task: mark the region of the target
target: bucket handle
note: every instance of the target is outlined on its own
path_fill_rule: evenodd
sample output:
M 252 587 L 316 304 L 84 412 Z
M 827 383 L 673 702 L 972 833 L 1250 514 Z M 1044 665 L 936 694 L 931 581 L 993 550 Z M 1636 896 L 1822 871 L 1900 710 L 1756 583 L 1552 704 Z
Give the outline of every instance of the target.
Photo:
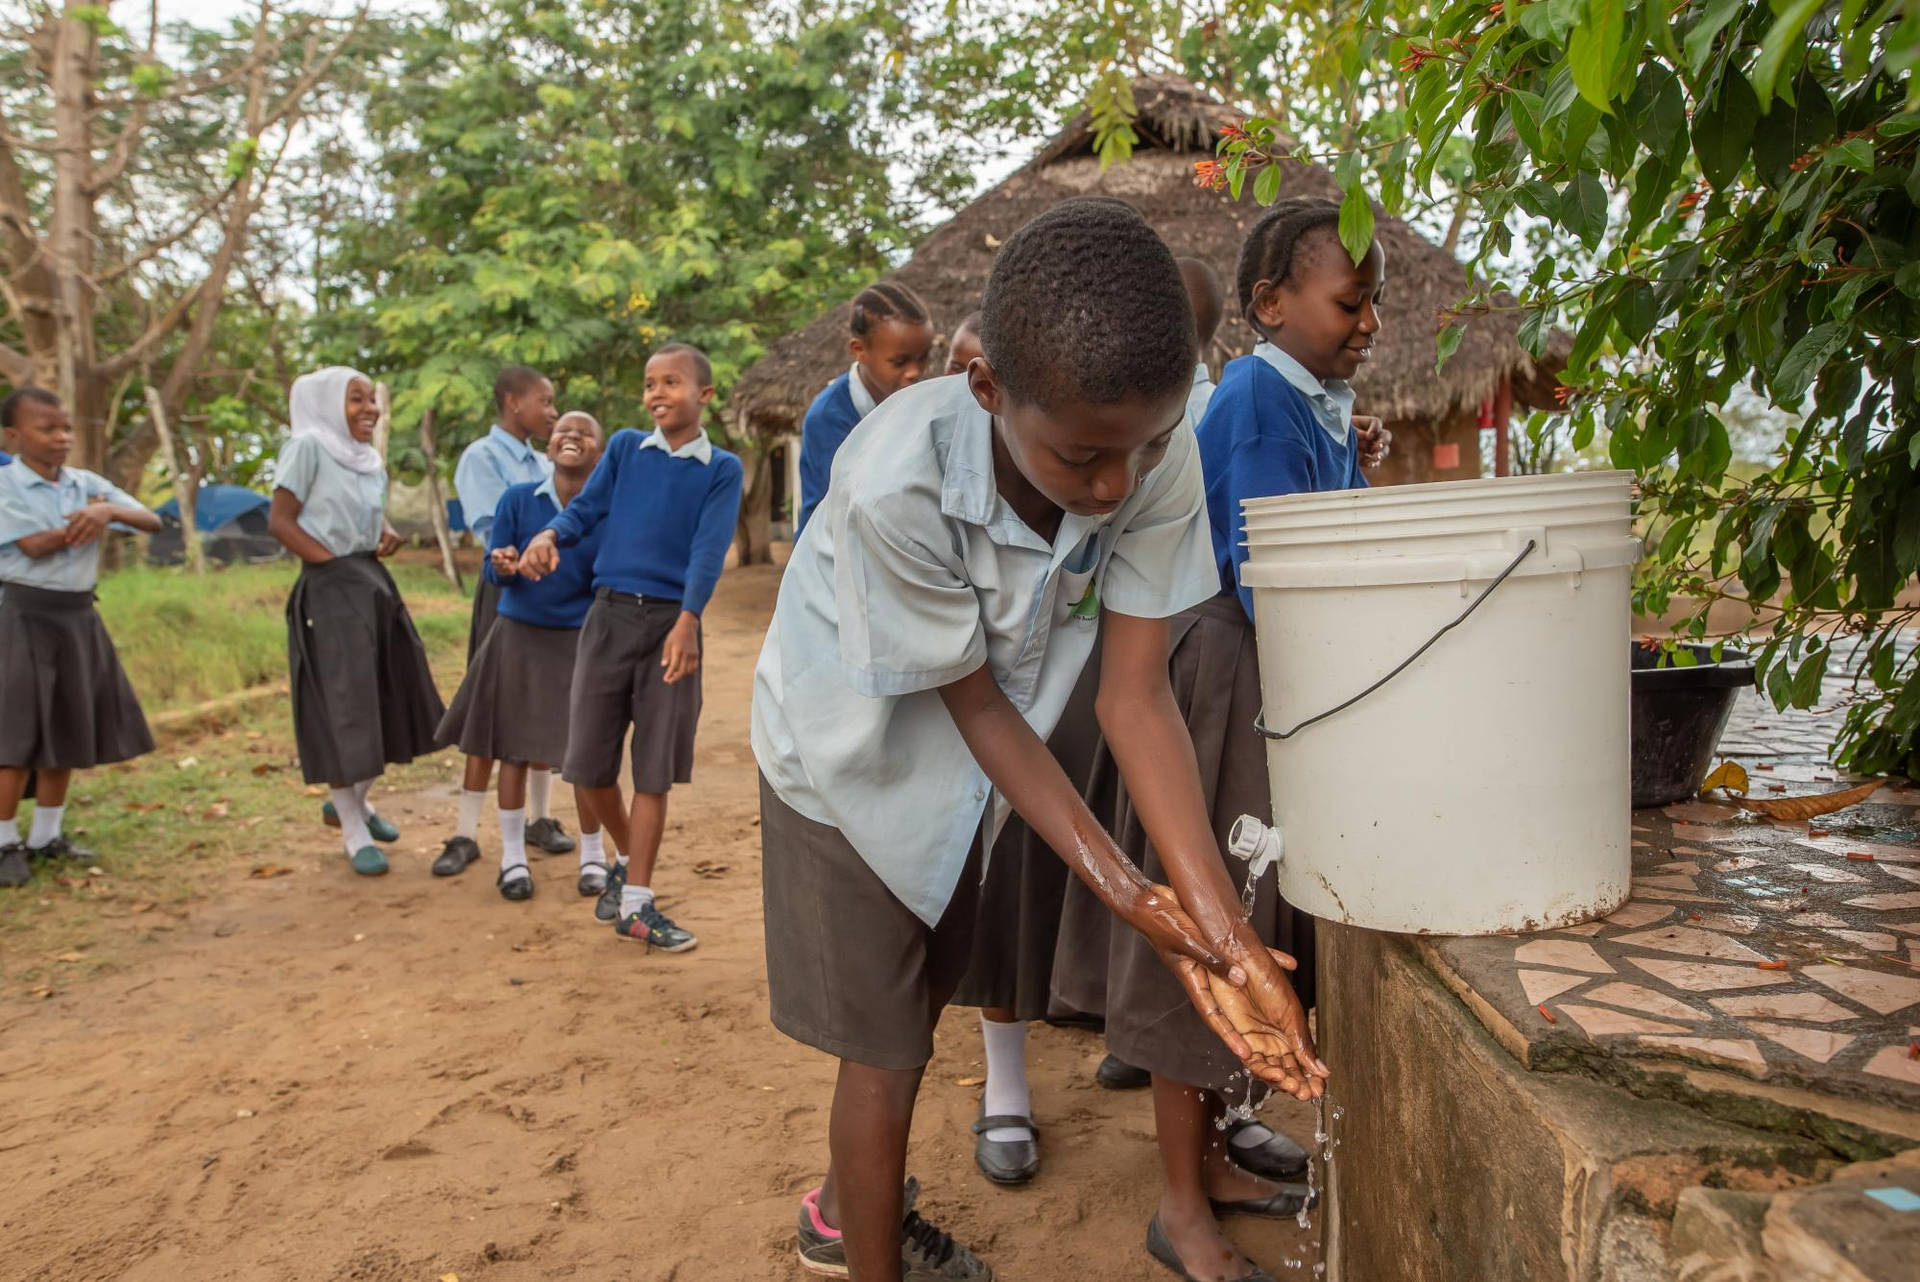
M 1538 547 L 1538 540 L 1530 537 L 1518 554 L 1458 616 L 1442 627 L 1402 662 L 1366 689 L 1336 706 L 1307 719 L 1284 731 L 1271 730 L 1264 723 L 1264 707 L 1254 723 L 1254 729 L 1264 738 L 1276 741 L 1288 740 L 1307 728 L 1354 706 L 1388 684 L 1418 660 L 1446 634 L 1466 621 L 1518 568 Z

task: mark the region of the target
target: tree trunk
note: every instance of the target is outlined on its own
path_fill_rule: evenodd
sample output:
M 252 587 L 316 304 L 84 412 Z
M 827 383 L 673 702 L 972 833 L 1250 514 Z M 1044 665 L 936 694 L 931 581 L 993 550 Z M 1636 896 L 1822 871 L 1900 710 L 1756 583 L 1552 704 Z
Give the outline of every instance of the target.
M 168 420 L 159 392 L 152 383 L 148 383 L 145 392 L 160 450 L 178 506 L 187 563 L 196 574 L 204 575 L 206 570 L 204 550 L 197 524 L 198 469 L 183 469 L 179 462 Z
M 428 406 L 423 412 L 419 429 L 421 446 L 425 461 L 425 477 L 430 507 L 430 518 L 442 556 L 443 572 L 450 582 L 464 593 L 464 585 L 455 560 L 445 504 L 440 490 L 436 451 L 434 441 L 435 408 Z
M 771 514 L 772 478 L 770 449 L 757 441 L 745 461 L 745 480 L 739 516 L 737 520 L 735 545 L 738 565 L 772 563 Z

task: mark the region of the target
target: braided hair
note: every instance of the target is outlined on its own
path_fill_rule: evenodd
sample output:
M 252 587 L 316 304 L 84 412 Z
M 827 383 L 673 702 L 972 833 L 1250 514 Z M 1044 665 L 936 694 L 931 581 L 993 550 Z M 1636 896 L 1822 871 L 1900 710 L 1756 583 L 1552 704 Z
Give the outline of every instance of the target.
M 1196 356 L 1195 326 L 1186 290 L 1172 254 L 1136 208 L 1110 197 L 1078 197 L 1061 202 L 1020 228 L 1001 247 L 987 286 L 979 331 L 983 348 L 1001 386 L 1015 399 L 1051 408 L 1074 400 L 1108 405 L 1136 394 L 1154 398 L 1190 384 Z
M 1323 227 L 1338 231 L 1339 205 L 1321 198 L 1294 198 L 1276 202 L 1252 227 L 1242 248 L 1236 274 L 1237 297 L 1243 319 L 1257 333 L 1266 336 L 1254 314 L 1257 301 L 1253 294 L 1262 280 L 1278 285 L 1289 279 L 1299 258 L 1298 246 L 1307 235 Z
M 850 331 L 854 337 L 865 339 L 879 322 L 890 320 L 911 324 L 930 324 L 930 314 L 925 304 L 915 292 L 906 286 L 893 281 L 882 280 L 868 286 L 854 299 L 850 321 Z

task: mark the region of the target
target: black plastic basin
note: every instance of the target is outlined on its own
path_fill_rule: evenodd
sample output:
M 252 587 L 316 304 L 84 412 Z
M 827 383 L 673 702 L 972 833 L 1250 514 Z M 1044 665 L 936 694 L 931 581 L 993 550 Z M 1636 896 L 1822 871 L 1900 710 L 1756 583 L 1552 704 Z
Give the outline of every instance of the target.
M 1754 684 L 1754 667 L 1745 654 L 1725 648 L 1721 662 L 1713 663 L 1709 646 L 1682 646 L 1700 661 L 1693 667 L 1656 666 L 1673 660 L 1658 646 L 1637 642 L 1632 645 L 1631 746 L 1631 803 L 1636 809 L 1666 805 L 1694 797 L 1706 775 L 1740 689 Z

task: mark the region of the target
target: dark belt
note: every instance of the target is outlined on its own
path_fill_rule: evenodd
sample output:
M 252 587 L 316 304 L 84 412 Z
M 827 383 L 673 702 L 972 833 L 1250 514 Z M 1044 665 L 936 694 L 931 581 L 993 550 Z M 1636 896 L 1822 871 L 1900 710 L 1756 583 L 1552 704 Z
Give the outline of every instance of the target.
M 0 581 L 0 602 L 31 610 L 82 610 L 92 608 L 96 598 L 94 590 L 64 591 L 5 581 Z
M 681 603 L 679 599 L 645 595 L 620 591 L 607 587 L 600 587 L 593 592 L 596 599 L 606 601 L 646 606 L 651 605 L 662 605 L 679 607 Z

